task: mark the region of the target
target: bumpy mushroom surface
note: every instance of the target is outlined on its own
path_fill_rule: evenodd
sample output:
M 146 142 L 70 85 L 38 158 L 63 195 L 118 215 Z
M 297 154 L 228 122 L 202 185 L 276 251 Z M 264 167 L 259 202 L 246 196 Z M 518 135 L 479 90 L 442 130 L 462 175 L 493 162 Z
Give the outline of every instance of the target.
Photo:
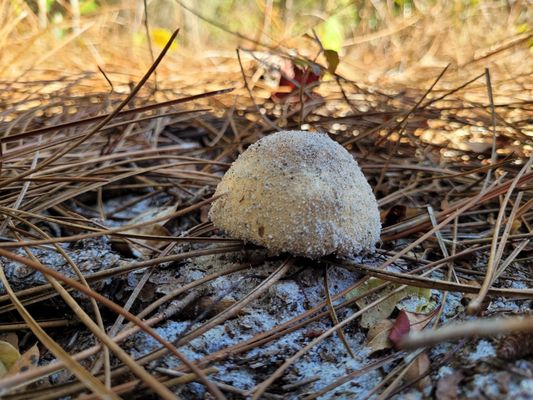
M 334 253 L 349 256 L 365 250 L 374 250 L 374 245 L 379 239 L 381 226 L 378 205 L 370 187 L 352 155 L 339 144 L 324 134 L 299 131 L 283 131 L 264 137 L 241 154 L 226 173 L 217 187 L 215 195 L 223 195 L 212 204 L 209 216 L 215 227 L 222 229 L 231 236 L 266 247 L 274 253 L 287 252 L 296 255 L 315 258 Z

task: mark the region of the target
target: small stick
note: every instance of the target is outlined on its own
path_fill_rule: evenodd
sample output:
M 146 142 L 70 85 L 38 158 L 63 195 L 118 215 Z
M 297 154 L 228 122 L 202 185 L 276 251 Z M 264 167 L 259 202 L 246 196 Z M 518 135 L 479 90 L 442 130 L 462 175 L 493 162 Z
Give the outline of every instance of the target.
M 497 335 L 524 332 L 533 332 L 533 316 L 525 316 L 527 317 L 503 318 L 499 318 L 469 321 L 461 324 L 452 324 L 434 331 L 429 330 L 411 333 L 406 338 L 401 340 L 400 347 L 405 350 L 409 350 L 426 346 L 432 346 L 447 341 L 455 340 L 463 338 L 480 337 L 491 337 Z

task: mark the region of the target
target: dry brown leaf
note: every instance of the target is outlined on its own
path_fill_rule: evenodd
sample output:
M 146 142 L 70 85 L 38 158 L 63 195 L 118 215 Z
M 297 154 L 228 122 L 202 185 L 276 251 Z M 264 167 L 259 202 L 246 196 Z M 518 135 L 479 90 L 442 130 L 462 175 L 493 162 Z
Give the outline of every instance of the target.
M 428 314 L 411 312 L 402 310 L 406 314 L 409 321 L 410 327 L 410 331 L 418 332 L 425 328 L 431 321 L 434 313 L 430 313 Z
M 18 343 L 19 343 L 18 337 L 16 333 L 14 332 L 5 332 L 7 333 L 0 334 L 0 341 L 4 341 L 9 343 L 14 347 L 18 349 L 19 347 Z
M 369 329 L 367 338 L 369 339 L 368 346 L 371 350 L 370 354 L 380 350 L 387 349 L 392 347 L 392 343 L 389 339 L 389 334 L 394 322 L 388 319 L 383 319 L 374 325 Z
M 430 367 L 430 361 L 428 356 L 425 352 L 418 355 L 406 372 L 405 377 L 407 381 L 415 380 L 424 375 L 429 371 Z M 417 382 L 416 387 L 421 391 L 431 383 L 429 376 L 426 376 L 418 381 Z
M 38 363 L 40 355 L 39 350 L 36 343 L 23 354 L 12 366 L 9 370 L 8 374 L 10 375 L 25 371 L 36 367 Z
M 173 204 L 173 206 L 157 207 L 151 209 L 146 212 L 141 214 L 134 218 L 128 223 L 132 224 L 139 224 L 167 216 L 169 217 L 175 212 L 176 208 Z M 141 235 L 160 236 L 170 236 L 170 232 L 163 226 L 169 220 L 164 220 L 156 223 L 138 228 L 127 230 L 126 233 Z M 161 239 L 142 239 L 136 238 L 135 241 L 144 244 L 153 248 L 160 248 L 168 243 L 168 241 Z M 129 243 L 129 246 L 132 252 L 137 255 L 144 255 L 151 254 L 151 250 L 135 243 Z

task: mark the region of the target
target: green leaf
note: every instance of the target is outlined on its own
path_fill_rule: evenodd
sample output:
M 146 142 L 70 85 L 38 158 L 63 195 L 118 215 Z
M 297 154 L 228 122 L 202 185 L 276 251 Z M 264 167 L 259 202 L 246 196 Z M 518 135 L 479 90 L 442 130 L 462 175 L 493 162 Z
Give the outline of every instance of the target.
M 391 348 L 393 343 L 389 340 L 389 334 L 394 324 L 394 322 L 388 319 L 384 319 L 369 328 L 367 337 L 368 341 L 367 346 L 371 349 L 370 354 L 381 350 Z
M 85 0 L 80 3 L 80 14 L 83 15 L 89 14 L 94 12 L 98 10 L 99 6 L 95 0 Z
M 324 49 L 324 53 L 327 63 L 327 68 L 329 73 L 334 74 L 337 67 L 340 61 L 339 56 L 337 52 L 333 50 L 326 49 L 325 51 Z
M 344 32 L 343 27 L 340 20 L 338 16 L 332 15 L 323 22 L 317 29 L 317 33 L 324 49 L 331 50 L 337 52 L 341 50 L 344 38 Z
M 374 307 L 362 314 L 360 324 L 363 327 L 368 328 L 374 325 L 380 321 L 389 317 L 399 302 L 409 297 L 417 297 L 422 304 L 421 308 L 426 312 L 436 305 L 431 300 L 431 290 L 426 288 L 420 288 L 411 286 L 407 286 L 402 290 L 392 295 Z M 400 285 L 390 283 L 385 289 L 371 295 L 364 296 L 360 299 L 356 301 L 357 306 L 361 309 L 379 298 L 387 295 L 397 289 Z M 364 284 L 346 295 L 348 299 L 361 296 L 370 290 L 387 282 L 377 278 L 371 278 Z
M 11 344 L 5 341 L 0 341 L 0 363 L 2 364 L 0 369 L 0 373 L 6 374 L 9 370 L 16 362 L 21 356 L 18 350 Z
M 46 0 L 45 7 L 46 12 L 49 12 L 50 11 L 52 7 L 55 2 L 55 0 Z

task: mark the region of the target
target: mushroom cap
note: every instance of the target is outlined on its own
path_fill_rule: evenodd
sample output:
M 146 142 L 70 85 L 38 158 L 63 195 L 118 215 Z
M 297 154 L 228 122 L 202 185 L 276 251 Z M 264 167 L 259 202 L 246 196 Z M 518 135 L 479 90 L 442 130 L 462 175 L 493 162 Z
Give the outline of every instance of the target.
M 374 244 L 379 240 L 381 227 L 378 206 L 371 188 L 351 154 L 339 144 L 324 134 L 301 131 L 282 131 L 262 138 L 241 154 L 228 170 L 217 187 L 215 195 L 222 195 L 213 202 L 209 215 L 215 227 L 222 229 L 232 237 L 266 247 L 274 253 L 286 252 L 311 258 L 315 258 L 334 253 L 338 255 L 350 256 L 365 250 L 375 250 Z

